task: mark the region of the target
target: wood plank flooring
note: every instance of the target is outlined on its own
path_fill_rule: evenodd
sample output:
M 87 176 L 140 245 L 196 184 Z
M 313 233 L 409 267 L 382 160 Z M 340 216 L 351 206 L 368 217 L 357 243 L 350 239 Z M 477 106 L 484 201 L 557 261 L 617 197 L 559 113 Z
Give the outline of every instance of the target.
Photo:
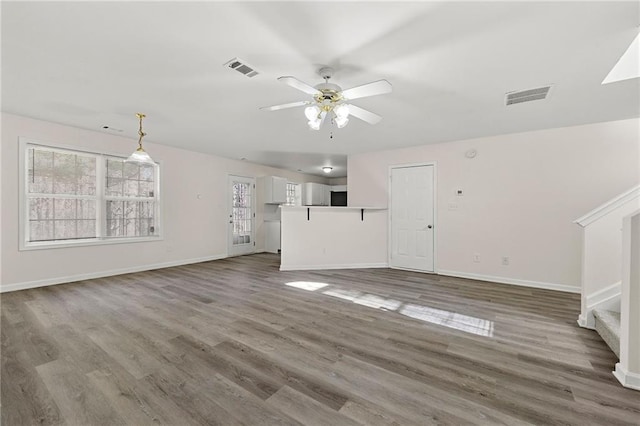
M 4 294 L 1 298 L 1 425 L 217 425 L 326 425 L 537 424 L 611 425 L 640 423 L 640 393 L 621 387 L 611 373 L 617 359 L 595 332 L 579 328 L 576 323 L 580 303 L 578 295 L 386 269 L 295 272 L 280 272 L 278 255 L 261 254 Z

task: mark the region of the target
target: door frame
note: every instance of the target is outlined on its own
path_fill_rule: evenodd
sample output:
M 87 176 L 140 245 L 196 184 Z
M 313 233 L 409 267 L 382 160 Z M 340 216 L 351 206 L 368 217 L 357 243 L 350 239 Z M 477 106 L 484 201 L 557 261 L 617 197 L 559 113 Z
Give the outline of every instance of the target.
M 256 240 L 257 204 L 256 206 L 257 198 L 256 190 L 257 192 L 256 178 L 252 176 L 245 176 L 229 173 L 227 175 L 226 186 L 227 210 L 225 214 L 225 223 L 227 228 L 226 237 L 227 242 L 226 247 L 227 257 L 232 257 L 255 253 L 257 245 Z M 229 226 L 229 217 L 226 215 L 232 215 L 233 209 L 233 205 L 231 189 L 233 180 L 233 178 L 239 178 L 249 180 L 251 180 L 253 186 L 251 195 L 252 215 L 253 215 L 252 220 L 252 250 L 246 253 L 231 253 L 232 243 L 232 230 Z
M 422 273 L 434 274 L 438 274 L 437 249 L 438 224 L 437 211 L 437 161 L 431 162 L 410 163 L 402 164 L 394 164 L 388 166 L 388 176 L 387 178 L 388 192 L 388 262 L 389 268 L 414 271 Z M 417 167 L 433 166 L 433 190 L 432 194 L 433 222 L 433 271 L 424 271 L 406 268 L 401 268 L 393 267 L 391 262 L 392 246 L 392 173 L 394 169 Z

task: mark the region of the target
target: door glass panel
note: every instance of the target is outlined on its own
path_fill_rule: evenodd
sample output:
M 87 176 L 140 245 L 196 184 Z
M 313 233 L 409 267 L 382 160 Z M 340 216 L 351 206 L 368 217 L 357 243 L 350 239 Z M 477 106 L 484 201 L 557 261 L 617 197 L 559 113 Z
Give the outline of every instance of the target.
M 248 244 L 252 243 L 251 239 L 252 229 L 252 208 L 251 201 L 252 197 L 251 188 L 251 184 L 242 182 L 233 182 L 232 218 L 232 241 L 234 245 Z

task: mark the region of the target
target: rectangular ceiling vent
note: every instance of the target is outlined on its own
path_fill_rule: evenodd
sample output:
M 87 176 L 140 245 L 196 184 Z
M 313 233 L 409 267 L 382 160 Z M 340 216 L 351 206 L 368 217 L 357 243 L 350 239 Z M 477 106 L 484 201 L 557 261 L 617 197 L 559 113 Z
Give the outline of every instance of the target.
M 255 76 L 259 74 L 253 66 L 248 65 L 245 61 L 238 58 L 233 58 L 233 59 L 224 64 L 224 66 L 236 71 L 250 78 Z
M 509 106 L 514 104 L 538 100 L 546 99 L 552 86 L 543 87 L 531 89 L 505 93 L 505 105 Z

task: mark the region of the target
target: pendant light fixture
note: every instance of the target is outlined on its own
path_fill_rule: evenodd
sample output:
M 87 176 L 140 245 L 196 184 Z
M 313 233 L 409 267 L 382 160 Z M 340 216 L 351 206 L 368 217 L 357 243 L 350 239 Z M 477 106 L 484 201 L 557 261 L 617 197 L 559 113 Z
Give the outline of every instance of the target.
M 137 150 L 132 153 L 125 162 L 132 162 L 136 163 L 145 164 L 155 165 L 155 163 L 149 155 L 143 148 L 142 143 L 142 138 L 147 134 L 143 132 L 142 125 L 142 121 L 147 115 L 140 113 L 135 113 L 139 120 L 139 129 L 138 133 L 139 137 Z

